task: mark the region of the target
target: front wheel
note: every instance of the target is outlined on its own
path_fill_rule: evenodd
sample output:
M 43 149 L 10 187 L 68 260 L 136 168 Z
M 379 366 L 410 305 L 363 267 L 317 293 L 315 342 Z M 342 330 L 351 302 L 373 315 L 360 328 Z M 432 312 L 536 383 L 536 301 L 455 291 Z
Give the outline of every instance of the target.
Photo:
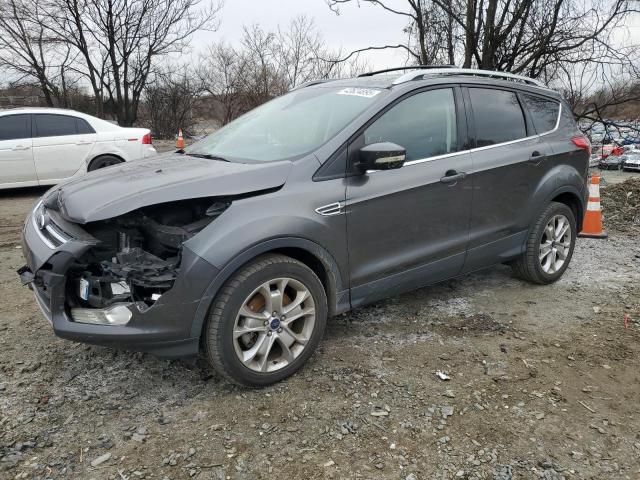
M 310 357 L 323 336 L 327 317 L 327 301 L 324 289 L 316 274 L 309 267 L 294 259 L 280 254 L 270 254 L 259 257 L 243 268 L 230 279 L 215 299 L 204 333 L 206 354 L 211 365 L 227 379 L 245 386 L 256 387 L 265 386 L 281 380 L 295 373 Z
M 515 260 L 512 265 L 515 274 L 520 278 L 537 284 L 547 284 L 557 281 L 568 267 L 574 250 L 577 233 L 576 220 L 573 212 L 567 205 L 552 201 L 539 216 L 529 234 L 524 255 Z

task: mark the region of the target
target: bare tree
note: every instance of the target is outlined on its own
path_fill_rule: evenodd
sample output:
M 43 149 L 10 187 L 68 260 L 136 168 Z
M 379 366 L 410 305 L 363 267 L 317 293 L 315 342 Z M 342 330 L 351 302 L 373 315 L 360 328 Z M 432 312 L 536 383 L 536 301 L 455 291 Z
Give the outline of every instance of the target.
M 27 0 L 0 0 L 0 54 L 0 67 L 6 68 L 15 75 L 14 82 L 19 84 L 35 82 L 39 85 L 47 105 L 52 107 L 58 105 L 67 107 L 69 90 L 77 79 L 71 78 L 67 70 L 68 65 L 75 60 L 76 56 L 67 45 L 51 35 L 46 26 L 47 18 L 46 13 L 37 1 Z
M 398 49 L 407 53 L 408 63 L 417 64 L 454 63 L 459 34 L 453 15 L 459 11 L 461 0 L 451 1 L 448 9 L 441 8 L 434 0 L 406 0 L 407 4 L 405 9 L 400 9 L 390 6 L 389 2 L 377 0 L 326 0 L 326 2 L 333 11 L 339 15 L 341 6 L 349 3 L 366 4 L 379 7 L 392 14 L 405 18 L 407 23 L 404 32 L 407 36 L 406 42 L 397 44 L 366 46 L 350 53 L 341 60 L 348 60 L 366 51 L 390 49 Z
M 634 96 L 628 91 L 622 95 L 619 87 L 613 88 L 612 83 L 623 84 L 622 78 L 633 80 L 638 78 L 638 53 L 640 46 L 630 38 L 622 39 L 626 24 L 638 13 L 639 2 L 624 0 L 407 0 L 404 9 L 393 8 L 385 0 L 325 0 L 330 8 L 339 14 L 341 6 L 349 3 L 368 4 L 406 18 L 408 39 L 405 44 L 366 46 L 347 55 L 344 60 L 370 50 L 397 48 L 406 50 L 410 63 L 432 64 L 445 63 L 457 64 L 467 68 L 479 68 L 517 73 L 544 80 L 569 92 L 580 81 L 579 94 L 608 103 L 594 105 L 584 111 L 577 107 L 574 112 L 579 117 L 592 115 L 595 111 L 604 112 L 609 104 L 634 100 Z M 594 95 L 594 84 L 606 86 L 606 91 L 616 95 Z M 593 81 L 588 84 L 583 82 L 588 78 Z
M 225 43 L 211 45 L 201 54 L 198 72 L 204 90 L 220 104 L 220 110 L 219 119 L 222 124 L 226 124 L 241 114 L 245 111 L 245 100 L 242 94 L 241 78 L 244 74 L 244 65 L 242 57 L 236 49 Z
M 177 132 L 181 128 L 186 136 L 193 134 L 193 127 L 196 122 L 193 113 L 195 105 L 202 91 L 201 82 L 189 66 L 182 67 L 169 65 L 159 71 L 154 72 L 144 91 L 142 113 L 146 120 L 146 124 L 158 138 L 172 138 Z
M 342 52 L 329 49 L 312 20 L 304 16 L 298 16 L 284 27 L 279 27 L 274 31 L 268 31 L 258 25 L 244 26 L 240 45 L 234 46 L 224 43 L 212 45 L 200 56 L 199 75 L 206 91 L 218 101 L 221 107 L 220 121 L 224 124 L 232 120 L 241 114 L 274 97 L 282 94 L 299 85 L 314 79 L 336 77 L 346 74 L 354 75 L 365 70 L 365 65 L 361 62 L 355 61 L 345 62 L 341 61 Z
M 80 53 L 83 59 L 82 69 L 78 69 L 88 80 L 94 93 L 97 114 L 102 114 L 105 102 L 111 106 L 120 125 L 129 126 L 135 122 L 142 93 L 158 57 L 181 53 L 189 48 L 189 39 L 197 30 L 217 28 L 218 15 L 222 6 L 222 2 L 213 2 L 201 9 L 200 0 L 48 0 L 47 12 L 50 17 L 49 28 L 51 35 L 56 35 L 59 41 L 68 43 Z
M 562 66 L 564 73 L 556 82 L 557 87 L 569 104 L 575 117 L 581 121 L 580 127 L 587 133 L 597 123 L 603 123 L 606 135 L 625 127 L 640 132 L 637 124 L 638 116 L 637 110 L 640 99 L 640 79 L 630 66 L 627 72 L 619 70 L 614 74 L 598 65 L 569 63 Z M 627 105 L 636 112 L 630 117 L 623 115 L 622 119 L 636 120 L 635 125 L 615 120 L 624 110 Z
M 365 70 L 362 64 L 354 61 L 344 64 L 338 61 L 343 52 L 329 48 L 317 28 L 313 20 L 306 16 L 301 15 L 292 19 L 285 27 L 279 26 L 275 35 L 275 41 L 273 54 L 277 70 L 283 78 L 285 83 L 284 87 L 288 90 L 302 84 L 316 79 L 338 77 L 346 72 L 355 73 L 360 73 Z
M 406 50 L 414 62 L 428 64 L 447 59 L 449 63 L 455 63 L 467 68 L 473 67 L 522 73 L 534 77 L 540 77 L 561 63 L 575 61 L 575 53 L 584 53 L 583 61 L 609 59 L 626 60 L 632 51 L 637 51 L 637 45 L 623 47 L 613 38 L 617 29 L 622 28 L 631 15 L 638 12 L 638 2 L 627 0 L 479 0 L 406 0 L 406 9 L 393 9 L 384 0 L 325 0 L 330 8 L 338 14 L 342 5 L 352 3 L 373 5 L 406 18 L 409 26 L 404 30 L 410 35 L 410 42 L 400 45 L 366 46 L 359 51 L 384 48 L 401 48 Z

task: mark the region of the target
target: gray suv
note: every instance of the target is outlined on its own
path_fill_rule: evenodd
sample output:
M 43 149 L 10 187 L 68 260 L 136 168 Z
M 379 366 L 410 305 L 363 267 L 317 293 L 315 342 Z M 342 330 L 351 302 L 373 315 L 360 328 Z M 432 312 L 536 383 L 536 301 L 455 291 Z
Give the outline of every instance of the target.
M 452 68 L 418 68 L 402 74 L 387 70 L 350 79 L 312 82 L 258 107 L 187 149 L 153 158 L 110 167 L 65 182 L 47 192 L 27 219 L 23 235 L 26 264 L 19 271 L 59 338 L 146 351 L 168 357 L 195 357 L 200 351 L 224 377 L 247 386 L 267 385 L 291 375 L 305 363 L 320 342 L 328 317 L 403 292 L 500 263 L 510 263 L 518 277 L 543 285 L 557 280 L 568 267 L 587 204 L 587 177 L 590 146 L 561 96 L 533 79 L 503 73 Z

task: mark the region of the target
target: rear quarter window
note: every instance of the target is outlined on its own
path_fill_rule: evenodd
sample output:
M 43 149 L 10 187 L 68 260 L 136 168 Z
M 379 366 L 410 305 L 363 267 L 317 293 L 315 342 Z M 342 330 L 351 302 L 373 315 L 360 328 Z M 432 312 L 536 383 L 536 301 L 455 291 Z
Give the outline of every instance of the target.
M 76 118 L 76 129 L 78 134 L 90 134 L 95 133 L 95 130 L 91 127 L 87 121 L 81 118 Z
M 549 99 L 533 95 L 523 94 L 522 97 L 524 103 L 531 117 L 531 119 L 538 134 L 542 134 L 554 130 L 557 123 L 560 106 L 559 102 Z
M 561 124 L 565 127 L 570 128 L 574 130 L 578 130 L 578 126 L 576 120 L 570 107 L 564 100 L 562 103 L 562 111 L 560 116 L 561 118 Z

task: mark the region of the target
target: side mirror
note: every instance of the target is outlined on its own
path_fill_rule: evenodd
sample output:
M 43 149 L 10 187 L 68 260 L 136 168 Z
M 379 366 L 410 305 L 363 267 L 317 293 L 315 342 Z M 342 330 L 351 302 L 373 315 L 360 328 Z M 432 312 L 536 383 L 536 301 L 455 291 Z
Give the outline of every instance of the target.
M 363 174 L 370 170 L 387 170 L 401 168 L 405 162 L 406 152 L 405 148 L 390 142 L 382 142 L 364 146 L 359 151 L 359 163 L 356 165 L 360 173 Z

